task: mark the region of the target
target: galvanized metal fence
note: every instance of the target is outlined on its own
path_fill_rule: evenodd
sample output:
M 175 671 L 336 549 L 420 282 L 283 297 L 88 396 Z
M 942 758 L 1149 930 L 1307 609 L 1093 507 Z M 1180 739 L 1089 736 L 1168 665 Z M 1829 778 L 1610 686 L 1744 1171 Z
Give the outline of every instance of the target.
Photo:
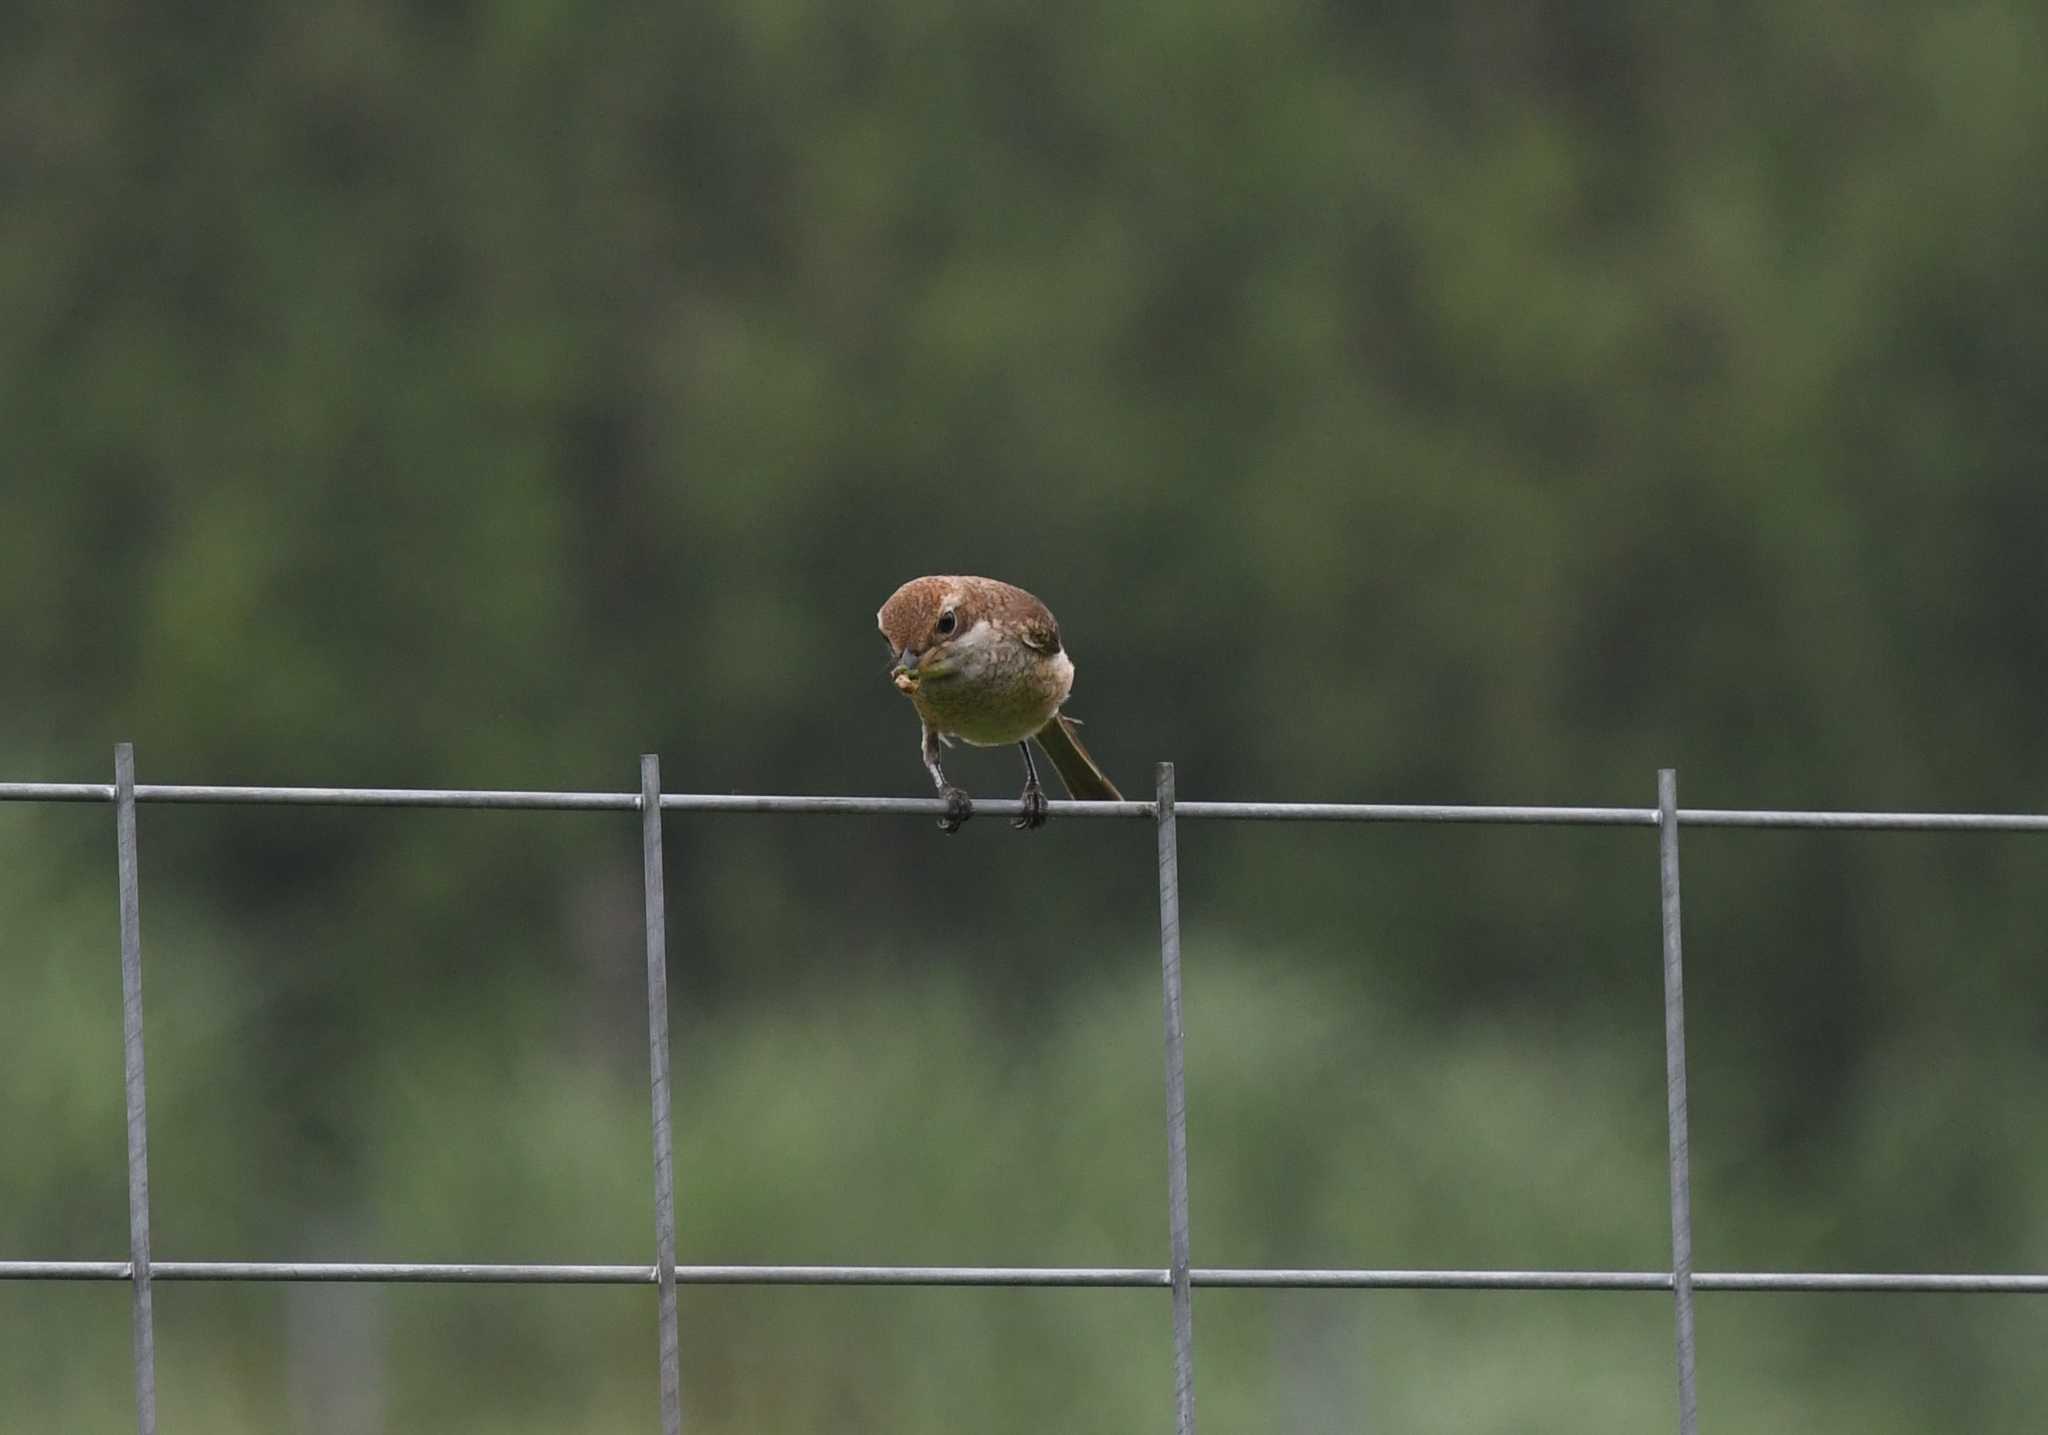
M 1670 1291 L 1674 1298 L 1677 1425 L 1682 1435 L 1698 1431 L 1693 1303 L 1697 1291 L 1874 1291 L 2048 1293 L 2048 1274 L 1697 1272 L 1692 1266 L 1678 833 L 1683 826 L 1911 831 L 2048 832 L 2048 815 L 1679 809 L 1674 770 L 1660 771 L 1653 808 L 1177 802 L 1172 764 L 1159 764 L 1154 801 L 1053 803 L 1060 817 L 1146 820 L 1156 824 L 1163 998 L 1169 1264 L 1165 1267 L 964 1267 L 677 1264 L 661 813 L 943 814 L 939 799 L 666 794 L 655 755 L 642 756 L 638 793 L 150 785 L 135 782 L 132 745 L 117 746 L 113 784 L 0 783 L 0 802 L 111 803 L 116 816 L 131 1246 L 126 1261 L 0 1260 L 0 1280 L 124 1281 L 131 1285 L 135 1390 L 141 1435 L 157 1430 L 152 1282 L 173 1281 L 642 1284 L 655 1287 L 661 1420 L 664 1435 L 680 1435 L 684 1425 L 676 1288 L 687 1285 L 822 1285 L 1160 1287 L 1170 1291 L 1174 1350 L 1174 1407 L 1178 1435 L 1196 1432 L 1192 1291 L 1194 1287 Z M 631 811 L 641 815 L 656 1232 L 652 1265 L 199 1261 L 157 1261 L 151 1254 L 136 807 L 143 802 L 168 803 Z M 1639 826 L 1658 832 L 1672 1254 L 1670 1269 L 1655 1271 L 1209 1268 L 1191 1264 L 1176 828 L 1180 820 Z M 978 803 L 984 813 L 1016 815 L 1020 802 Z

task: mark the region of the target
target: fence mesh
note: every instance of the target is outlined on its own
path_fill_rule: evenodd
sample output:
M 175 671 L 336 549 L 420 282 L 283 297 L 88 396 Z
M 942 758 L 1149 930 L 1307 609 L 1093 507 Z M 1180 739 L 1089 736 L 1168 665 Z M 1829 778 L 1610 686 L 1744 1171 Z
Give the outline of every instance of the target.
M 1192 1291 L 1200 1287 L 1298 1289 L 1659 1290 L 1673 1293 L 1677 1430 L 1697 1435 L 1693 1300 L 1695 1291 L 2048 1293 L 2048 1274 L 1789 1272 L 1705 1272 L 1692 1270 L 1679 834 L 1685 826 L 1923 831 L 2048 832 L 2048 815 L 1695 809 L 1678 808 L 1675 770 L 1659 772 L 1655 807 L 1177 802 L 1172 763 L 1159 764 L 1153 801 L 1052 803 L 1061 817 L 1151 821 L 1157 829 L 1168 1170 L 1165 1184 L 1170 1263 L 1163 1267 L 1003 1267 L 826 1265 L 678 1265 L 676 1255 L 662 813 L 944 814 L 940 799 L 663 793 L 657 756 L 642 756 L 637 793 L 137 784 L 132 744 L 117 746 L 112 784 L 0 783 L 0 802 L 107 803 L 115 808 L 129 1182 L 130 1249 L 126 1260 L 0 1260 L 0 1280 L 121 1281 L 132 1286 L 133 1366 L 139 1430 L 154 1435 L 157 1423 L 152 1283 L 158 1281 L 648 1284 L 658 1293 L 656 1354 L 663 1435 L 681 1435 L 685 1423 L 677 1313 L 677 1287 L 700 1285 L 1158 1287 L 1170 1292 L 1174 1350 L 1173 1410 L 1178 1435 L 1194 1435 L 1196 1420 Z M 157 1261 L 151 1252 L 137 805 L 142 802 L 637 812 L 642 831 L 655 1230 L 654 1260 L 646 1265 L 317 1262 Z M 1567 1270 L 1209 1268 L 1192 1265 L 1181 995 L 1177 825 L 1181 820 L 1638 826 L 1656 830 L 1661 915 L 1672 1260 L 1667 1270 Z M 1020 802 L 977 803 L 986 812 L 1014 816 Z

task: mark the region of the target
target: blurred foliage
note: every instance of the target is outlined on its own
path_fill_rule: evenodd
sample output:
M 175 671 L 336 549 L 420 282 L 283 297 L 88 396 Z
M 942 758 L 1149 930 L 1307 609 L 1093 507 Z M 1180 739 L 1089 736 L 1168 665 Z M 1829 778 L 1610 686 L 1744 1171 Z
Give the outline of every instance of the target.
M 143 780 L 632 788 L 636 753 L 659 750 L 672 791 L 921 792 L 914 722 L 884 681 L 873 608 L 917 572 L 992 572 L 1040 592 L 1067 627 L 1092 749 L 1133 793 L 1171 758 L 1183 797 L 1648 803 L 1664 763 L 1691 805 L 2039 810 L 2048 799 L 2048 438 L 2046 11 L 2039 4 L 1638 6 L 992 5 L 293 5 L 152 11 L 25 0 L 0 51 L 0 778 L 105 781 L 115 740 L 136 741 Z M 648 1252 L 637 842 L 615 817 L 150 809 L 142 815 L 157 1243 L 163 1257 L 633 1260 Z M 940 837 L 922 821 L 671 818 L 668 828 L 685 1256 L 702 1260 L 1158 1263 L 1163 1257 L 1149 832 L 1118 823 Z M 1191 828 L 1183 835 L 1198 1261 L 1652 1267 L 1663 1257 L 1654 853 L 1642 833 Z M 1701 1267 L 2040 1269 L 2048 1265 L 2048 1048 L 2035 841 L 1699 831 L 1685 848 Z M 652 1413 L 652 1320 L 633 1292 L 162 1289 L 167 1429 L 645 1429 Z M 1161 1304 L 1149 1293 L 704 1290 L 685 1300 L 691 1410 L 705 1430 L 1164 1429 L 1169 1365 Z M 1221 1428 L 1638 1430 L 1668 1418 L 1667 1305 L 1640 1297 L 1216 1293 L 1197 1301 L 1204 1412 Z M 0 828 L 0 1257 L 107 1257 L 125 1249 L 111 837 L 105 809 L 6 807 Z M 2034 1429 L 2044 1317 L 2021 1301 L 1703 1296 L 1702 1403 L 1712 1424 L 1824 1430 Z M 84 1430 L 128 1420 L 120 1288 L 0 1288 L 0 1425 Z M 1008 796 L 1014 759 L 961 754 L 957 776 Z

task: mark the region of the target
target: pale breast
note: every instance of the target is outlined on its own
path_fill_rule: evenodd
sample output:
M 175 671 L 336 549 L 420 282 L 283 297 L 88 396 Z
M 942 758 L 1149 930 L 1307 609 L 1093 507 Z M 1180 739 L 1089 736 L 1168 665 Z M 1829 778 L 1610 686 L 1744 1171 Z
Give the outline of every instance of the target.
M 1073 683 L 1073 664 L 1064 652 L 1045 654 L 983 622 L 953 645 L 953 671 L 921 681 L 912 700 L 925 721 L 940 732 L 979 746 L 992 746 L 1022 741 L 1041 730 L 1065 700 Z

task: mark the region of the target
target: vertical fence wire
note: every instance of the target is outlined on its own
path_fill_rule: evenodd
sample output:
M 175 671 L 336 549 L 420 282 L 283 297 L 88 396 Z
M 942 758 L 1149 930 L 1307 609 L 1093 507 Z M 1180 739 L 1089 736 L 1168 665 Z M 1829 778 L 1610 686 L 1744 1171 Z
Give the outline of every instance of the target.
M 1667 1069 L 1667 1099 L 1675 1334 L 1680 1435 L 1697 1435 L 1697 1410 L 1688 1132 L 1676 772 L 1665 768 L 1658 774 L 1661 906 Z
M 134 1376 L 140 1435 L 155 1435 L 156 1403 L 150 1240 L 138 864 L 133 745 L 121 742 L 115 749 L 115 792 L 120 933 L 124 1008 L 124 1062 L 128 1170 Z
M 1195 1435 L 1186 1113 L 1181 986 L 1181 963 L 1174 764 L 1162 762 L 1157 766 L 1157 822 L 1163 992 L 1169 1212 L 1171 1244 L 1171 1281 L 1175 1350 L 1177 1435 Z
M 679 1338 L 676 1290 L 676 1229 L 672 1139 L 669 1020 L 668 1012 L 665 927 L 665 879 L 662 847 L 661 784 L 658 755 L 646 754 L 641 757 L 641 795 L 642 829 L 656 1227 L 661 1412 L 665 1435 L 681 1435 L 682 1421 Z

